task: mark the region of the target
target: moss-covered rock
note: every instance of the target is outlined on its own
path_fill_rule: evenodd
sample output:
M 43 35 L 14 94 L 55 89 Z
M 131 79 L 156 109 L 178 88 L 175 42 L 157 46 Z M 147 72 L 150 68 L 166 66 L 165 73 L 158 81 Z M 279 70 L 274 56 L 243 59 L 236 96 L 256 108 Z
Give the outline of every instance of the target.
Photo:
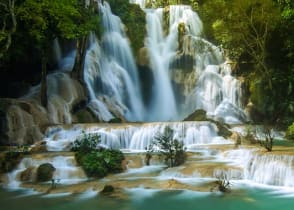
M 98 121 L 97 119 L 90 109 L 86 108 L 84 109 L 82 109 L 78 111 L 74 114 L 75 119 L 74 120 L 75 123 L 93 123 Z
M 224 137 L 224 138 L 228 138 L 232 136 L 230 135 L 234 134 L 229 130 L 230 126 L 224 123 L 222 123 L 218 121 L 211 121 L 216 124 L 218 128 L 218 135 Z
M 53 177 L 53 174 L 56 169 L 55 168 L 52 164 L 48 163 L 43 163 L 45 164 L 42 164 L 38 167 L 37 172 L 37 180 L 35 181 L 40 182 L 51 181 Z
M 147 48 L 145 47 L 143 47 L 139 49 L 139 53 L 137 59 L 137 61 L 138 65 L 143 66 L 149 66 L 149 53 Z
M 178 50 L 181 51 L 182 51 L 183 45 L 183 40 L 184 36 L 186 33 L 185 23 L 179 23 L 178 28 Z
M 122 119 L 118 118 L 113 118 L 109 120 L 108 123 L 122 123 L 123 122 Z
M 115 188 L 111 185 L 105 185 L 102 191 L 100 192 L 105 195 L 105 194 L 109 194 L 114 192 L 115 190 Z
M 197 110 L 184 119 L 184 121 L 206 121 L 207 119 L 206 115 L 206 111 L 201 109 L 199 109 Z

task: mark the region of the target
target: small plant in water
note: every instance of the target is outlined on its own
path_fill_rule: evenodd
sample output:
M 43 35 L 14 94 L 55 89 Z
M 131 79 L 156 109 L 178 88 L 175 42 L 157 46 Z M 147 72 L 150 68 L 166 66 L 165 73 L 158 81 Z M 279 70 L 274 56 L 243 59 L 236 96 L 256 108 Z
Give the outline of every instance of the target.
M 155 137 L 155 141 L 152 143 L 153 147 L 152 145 L 153 148 L 158 147 L 158 149 L 157 149 L 164 158 L 166 164 L 170 167 L 178 166 L 184 163 L 186 159 L 186 155 L 184 147 L 183 142 L 173 138 L 174 136 L 174 131 L 168 125 L 164 130 L 163 134 L 159 134 Z
M 215 187 L 214 185 L 211 189 L 211 192 L 215 191 L 219 191 L 224 193 L 228 193 L 231 192 L 231 184 L 229 180 L 225 174 L 223 173 L 221 173 L 221 174 L 217 176 L 217 181 L 215 181 Z
M 75 140 L 72 146 L 72 151 L 76 152 L 75 157 L 78 163 L 82 166 L 86 173 L 90 177 L 99 177 L 97 178 L 103 177 L 110 173 L 118 173 L 123 171 L 122 162 L 125 158 L 122 152 L 118 150 L 108 149 L 98 147 L 101 138 L 99 134 L 87 134 L 83 131 L 83 135 L 79 138 Z
M 266 125 L 261 128 L 262 129 L 261 131 L 263 136 L 263 140 L 261 140 L 259 141 L 260 145 L 264 147 L 268 152 L 271 152 L 272 150 L 274 138 L 273 132 L 273 128 L 270 126 Z

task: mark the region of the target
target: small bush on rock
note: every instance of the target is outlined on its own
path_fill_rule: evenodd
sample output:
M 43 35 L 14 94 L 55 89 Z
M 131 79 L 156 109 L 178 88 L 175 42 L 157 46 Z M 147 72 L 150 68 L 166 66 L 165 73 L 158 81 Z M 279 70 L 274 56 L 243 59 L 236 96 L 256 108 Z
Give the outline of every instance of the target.
M 183 142 L 176 139 L 174 139 L 174 133 L 173 129 L 168 126 L 164 130 L 163 134 L 159 134 L 155 137 L 155 141 L 153 143 L 153 147 L 158 147 L 159 151 L 164 158 L 166 163 L 169 167 L 173 167 L 178 166 L 184 163 L 186 159 L 186 155 Z
M 82 137 L 76 140 L 73 144 L 72 150 L 76 152 L 75 156 L 78 163 L 82 166 L 86 173 L 90 177 L 94 177 L 101 178 L 105 176 L 110 173 L 118 173 L 123 171 L 122 162 L 125 158 L 122 152 L 118 150 L 109 149 L 101 148 L 97 147 L 100 141 L 100 136 L 97 134 L 86 134 L 84 133 Z

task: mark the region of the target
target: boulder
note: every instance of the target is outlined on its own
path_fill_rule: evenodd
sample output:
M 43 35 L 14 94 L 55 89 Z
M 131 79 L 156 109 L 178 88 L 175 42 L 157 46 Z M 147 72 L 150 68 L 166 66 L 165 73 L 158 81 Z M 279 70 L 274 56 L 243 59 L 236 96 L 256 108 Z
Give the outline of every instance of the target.
M 47 150 L 46 141 L 41 141 L 36 143 L 31 147 L 30 152 L 36 153 L 41 152 L 47 152 Z
M 20 181 L 25 182 L 33 181 L 34 180 L 35 168 L 36 167 L 30 167 L 28 168 L 22 172 L 21 171 L 20 177 Z
M 105 185 L 102 191 L 100 192 L 103 194 L 109 194 L 114 192 L 115 190 L 113 186 L 111 185 Z
M 50 181 L 52 180 L 54 171 L 56 170 L 54 166 L 52 164 L 48 163 L 43 163 L 45 164 L 41 164 L 37 169 L 37 182 L 41 182 Z
M 138 65 L 143 66 L 149 66 L 149 53 L 147 48 L 145 47 L 141 48 L 140 48 L 137 60 Z
M 206 115 L 206 111 L 201 109 L 199 109 L 197 110 L 184 119 L 184 121 L 206 121 L 207 119 Z

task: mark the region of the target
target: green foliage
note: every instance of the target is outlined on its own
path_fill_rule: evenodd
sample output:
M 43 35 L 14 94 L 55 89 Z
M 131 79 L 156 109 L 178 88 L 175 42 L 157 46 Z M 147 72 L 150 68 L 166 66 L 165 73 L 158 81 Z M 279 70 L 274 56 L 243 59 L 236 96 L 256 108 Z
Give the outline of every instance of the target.
M 153 142 L 154 146 L 158 146 L 159 151 L 164 157 L 166 164 L 170 167 L 178 166 L 184 163 L 186 159 L 186 154 L 184 148 L 183 142 L 173 138 L 174 131 L 168 126 L 164 130 L 163 134 L 159 134 L 155 137 L 155 141 Z
M 294 121 L 288 128 L 286 132 L 286 138 L 290 140 L 294 140 Z
M 250 91 L 250 99 L 261 117 L 260 121 L 265 121 L 277 122 L 287 124 L 294 112 L 294 93 L 292 87 L 294 83 L 294 66 L 293 62 L 294 54 L 294 39 L 292 35 L 294 32 L 294 10 L 293 1 L 285 0 L 250 0 L 246 1 L 240 0 L 208 0 L 204 1 L 198 1 L 199 10 L 198 11 L 204 23 L 204 30 L 207 37 L 218 45 L 225 49 L 226 55 L 238 63 L 237 69 L 239 74 L 243 75 L 246 79 L 247 85 Z
M 75 156 L 77 161 L 83 168 L 88 176 L 93 177 L 103 177 L 110 173 L 118 173 L 123 171 L 122 164 L 123 159 L 124 161 L 124 156 L 122 152 L 118 150 L 107 149 L 97 148 L 97 146 L 100 142 L 100 135 L 96 134 L 87 134 L 84 132 L 82 136 L 74 141 L 72 147 L 72 151 L 76 152 Z
M 18 14 L 21 21 L 23 21 L 25 26 L 29 33 L 38 43 L 50 45 L 51 43 L 47 41 L 52 40 L 57 37 L 61 38 L 70 39 L 74 39 L 79 37 L 84 36 L 89 34 L 91 30 L 97 28 L 99 19 L 97 15 L 94 15 L 92 11 L 86 8 L 85 7 L 83 1 L 75 0 L 25 0 L 22 5 L 18 9 Z
M 123 159 L 124 161 L 124 156 L 122 152 L 118 150 L 101 149 L 101 150 L 92 151 L 87 153 L 76 153 L 76 158 L 78 162 L 83 168 L 88 176 L 92 177 L 96 177 L 100 178 L 105 176 L 110 173 L 118 173 L 123 171 L 122 164 Z
M 100 135 L 96 134 L 87 133 L 83 132 L 82 136 L 75 140 L 72 145 L 72 151 L 74 151 L 80 153 L 87 153 L 96 150 L 97 146 L 100 142 Z

